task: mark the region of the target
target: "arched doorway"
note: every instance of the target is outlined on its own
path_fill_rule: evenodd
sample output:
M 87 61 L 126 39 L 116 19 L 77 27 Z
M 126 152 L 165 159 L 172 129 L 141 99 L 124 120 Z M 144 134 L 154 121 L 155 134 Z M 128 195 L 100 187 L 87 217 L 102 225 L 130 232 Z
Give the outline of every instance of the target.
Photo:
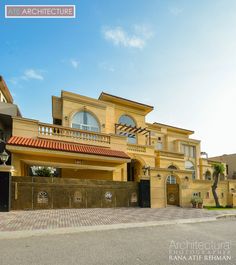
M 167 201 L 167 205 L 174 205 L 179 206 L 179 183 L 178 185 L 176 176 L 172 175 L 168 175 L 166 181 L 166 191 Z
M 142 165 L 139 160 L 135 159 L 132 159 L 130 163 L 127 163 L 127 180 L 130 181 L 134 181 L 138 182 L 139 181 L 139 177 L 142 173 Z

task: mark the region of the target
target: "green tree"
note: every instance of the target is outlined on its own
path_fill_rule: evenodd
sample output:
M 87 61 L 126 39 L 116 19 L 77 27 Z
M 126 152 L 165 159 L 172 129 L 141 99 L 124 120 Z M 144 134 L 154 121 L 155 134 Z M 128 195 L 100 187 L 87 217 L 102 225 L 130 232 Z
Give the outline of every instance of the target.
M 219 163 L 213 165 L 214 169 L 213 175 L 214 181 L 212 187 L 212 191 L 216 206 L 217 207 L 221 207 L 216 190 L 217 189 L 220 176 L 225 172 L 225 168 L 223 164 Z

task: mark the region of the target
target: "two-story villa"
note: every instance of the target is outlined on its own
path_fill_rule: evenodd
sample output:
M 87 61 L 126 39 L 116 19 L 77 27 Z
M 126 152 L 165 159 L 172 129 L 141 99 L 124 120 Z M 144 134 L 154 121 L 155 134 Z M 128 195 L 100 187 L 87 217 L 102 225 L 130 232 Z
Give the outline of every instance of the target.
M 211 192 L 212 178 L 212 163 L 205 159 L 201 158 L 200 141 L 190 138 L 193 131 L 158 123 L 148 123 L 145 116 L 153 110 L 153 106 L 148 105 L 105 93 L 101 93 L 98 99 L 94 99 L 62 90 L 60 97 L 52 96 L 52 110 L 53 124 L 47 124 L 34 120 L 17 117 L 13 118 L 13 137 L 8 141 L 7 149 L 12 153 L 12 164 L 15 169 L 13 176 L 13 209 L 37 208 L 44 203 L 50 204 L 49 208 L 66 207 L 100 207 L 133 206 L 138 204 L 138 197 L 147 202 L 146 206 L 150 206 L 156 208 L 165 207 L 169 204 L 189 207 L 192 194 L 198 194 L 203 198 L 205 204 L 210 205 L 214 203 Z M 229 188 L 227 181 L 222 181 L 218 188 L 220 200 L 224 205 L 228 204 Z M 44 177 L 37 185 L 38 179 L 31 176 L 37 176 L 38 168 L 50 168 L 55 178 L 51 182 Z M 61 185 L 67 185 L 67 189 L 60 192 L 53 186 L 56 180 Z M 110 183 L 102 191 L 95 188 L 94 183 L 100 187 L 105 183 Z M 123 184 L 115 189 L 111 186 L 113 182 Z M 130 193 L 125 193 L 126 186 L 130 188 Z M 139 191 L 137 187 L 137 183 L 141 183 Z M 80 181 L 80 186 L 73 186 L 79 183 L 75 181 Z M 60 200 L 65 202 L 60 204 Z

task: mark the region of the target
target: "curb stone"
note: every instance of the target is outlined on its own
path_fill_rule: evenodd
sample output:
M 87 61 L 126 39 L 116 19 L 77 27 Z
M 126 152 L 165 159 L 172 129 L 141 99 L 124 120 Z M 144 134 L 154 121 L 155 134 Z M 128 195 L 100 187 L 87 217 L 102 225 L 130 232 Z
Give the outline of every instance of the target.
M 224 214 L 216 216 L 216 219 L 231 219 L 236 218 L 236 214 Z

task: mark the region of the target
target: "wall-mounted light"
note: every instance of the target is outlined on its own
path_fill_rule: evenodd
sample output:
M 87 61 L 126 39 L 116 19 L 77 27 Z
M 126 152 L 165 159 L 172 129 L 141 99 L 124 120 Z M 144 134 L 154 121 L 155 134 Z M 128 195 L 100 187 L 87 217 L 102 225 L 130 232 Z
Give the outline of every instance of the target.
M 189 177 L 187 176 L 185 176 L 185 181 L 189 181 Z
M 231 192 L 234 193 L 235 191 L 235 189 L 233 188 L 231 188 Z
M 149 174 L 150 170 L 150 166 L 145 166 L 147 165 L 143 166 L 142 169 L 145 176 L 147 173 L 148 172 Z
M 157 176 L 158 180 L 161 180 L 161 175 L 159 173 Z
M 68 116 L 66 116 L 63 118 L 67 121 L 68 120 Z
M 103 122 L 102 127 L 103 128 L 105 128 L 105 124 Z
M 9 157 L 8 153 L 4 150 L 0 155 L 0 158 L 3 163 L 4 167 L 5 166 L 7 161 L 8 161 Z

